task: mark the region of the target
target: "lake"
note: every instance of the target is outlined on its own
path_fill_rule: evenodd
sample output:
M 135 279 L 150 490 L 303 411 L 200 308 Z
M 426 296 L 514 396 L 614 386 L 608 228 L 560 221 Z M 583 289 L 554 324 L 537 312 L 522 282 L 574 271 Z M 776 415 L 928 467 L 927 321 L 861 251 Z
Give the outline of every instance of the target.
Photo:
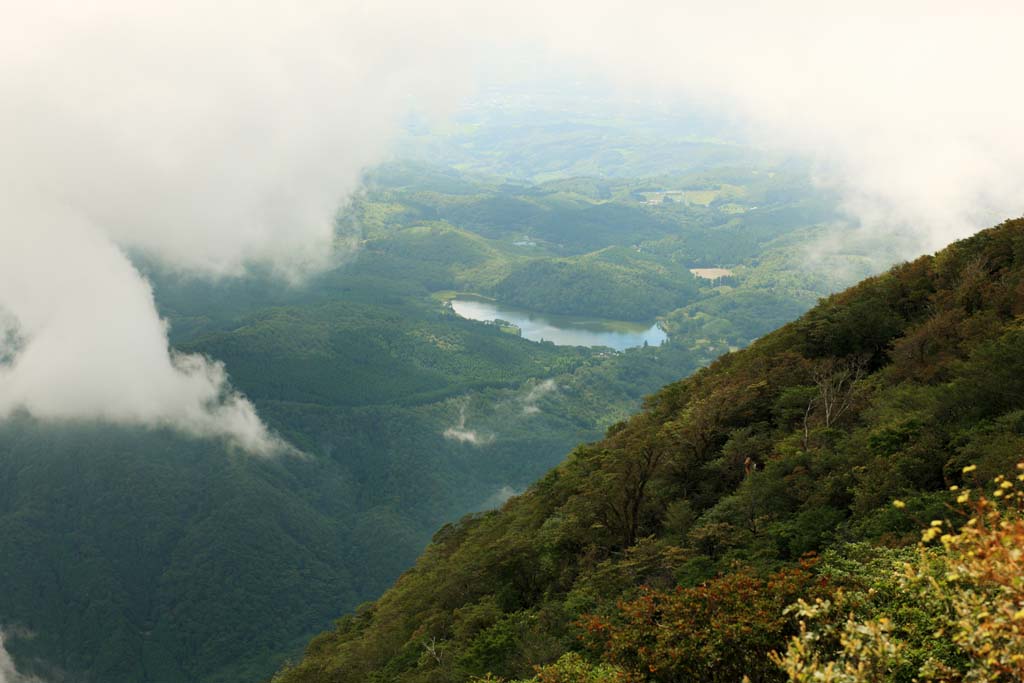
M 535 341 L 550 341 L 557 345 L 594 347 L 604 346 L 619 350 L 641 346 L 645 343 L 656 347 L 667 339 L 667 335 L 658 325 L 592 318 L 537 313 L 500 304 L 492 300 L 461 295 L 449 301 L 455 313 L 464 318 L 481 321 L 505 320 L 519 327 L 524 338 Z

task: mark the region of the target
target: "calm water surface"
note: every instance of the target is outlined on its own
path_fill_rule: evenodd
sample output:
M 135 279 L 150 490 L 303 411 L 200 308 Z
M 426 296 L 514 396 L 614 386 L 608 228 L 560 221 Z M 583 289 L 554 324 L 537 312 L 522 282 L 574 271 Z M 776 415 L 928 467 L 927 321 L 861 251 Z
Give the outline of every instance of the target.
M 666 333 L 656 325 L 571 316 L 541 314 L 500 304 L 493 301 L 471 297 L 461 296 L 450 301 L 453 309 L 459 316 L 477 321 L 493 321 L 497 319 L 507 321 L 519 327 L 524 338 L 535 341 L 550 341 L 557 345 L 580 346 L 604 346 L 619 350 L 641 346 L 645 343 L 656 347 L 667 339 Z

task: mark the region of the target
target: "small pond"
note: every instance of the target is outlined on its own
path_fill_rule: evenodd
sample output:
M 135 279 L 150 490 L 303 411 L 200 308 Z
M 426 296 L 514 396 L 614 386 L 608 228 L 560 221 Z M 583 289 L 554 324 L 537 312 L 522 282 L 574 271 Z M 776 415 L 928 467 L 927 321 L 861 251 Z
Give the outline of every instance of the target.
M 461 317 L 481 321 L 503 320 L 517 326 L 524 338 L 535 341 L 550 341 L 557 345 L 578 346 L 604 346 L 619 350 L 645 345 L 658 346 L 667 339 L 667 334 L 656 324 L 619 321 L 596 318 L 543 314 L 504 305 L 492 300 L 466 295 L 461 295 L 449 301 L 453 309 Z

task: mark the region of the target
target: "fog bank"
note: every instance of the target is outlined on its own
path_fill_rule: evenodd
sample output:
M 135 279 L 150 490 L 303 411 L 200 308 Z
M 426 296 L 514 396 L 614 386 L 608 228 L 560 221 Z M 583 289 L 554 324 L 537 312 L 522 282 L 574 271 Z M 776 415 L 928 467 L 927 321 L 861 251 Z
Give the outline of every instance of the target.
M 846 11 L 804 0 L 771 3 L 625 2 L 348 2 L 166 3 L 107 0 L 97 3 L 59 2 L 11 7 L 0 30 L 0 184 L 0 417 L 21 409 L 45 418 L 171 425 L 201 436 L 222 435 L 252 452 L 271 453 L 279 448 L 248 401 L 230 388 L 224 368 L 212 359 L 172 354 L 148 284 L 124 256 L 134 249 L 174 269 L 206 277 L 240 277 L 251 263 L 269 264 L 287 282 L 330 265 L 352 245 L 336 242 L 332 218 L 358 185 L 361 170 L 386 158 L 407 111 L 440 117 L 467 91 L 478 56 L 517 58 L 528 51 L 605 74 L 629 97 L 685 98 L 743 126 L 751 142 L 813 158 L 821 183 L 841 190 L 855 237 L 890 260 L 935 248 L 993 222 L 1024 212 L 1024 132 L 1020 125 L 1019 48 L 1024 12 L 1019 2 L 865 1 Z M 824 249 L 849 249 L 846 231 Z

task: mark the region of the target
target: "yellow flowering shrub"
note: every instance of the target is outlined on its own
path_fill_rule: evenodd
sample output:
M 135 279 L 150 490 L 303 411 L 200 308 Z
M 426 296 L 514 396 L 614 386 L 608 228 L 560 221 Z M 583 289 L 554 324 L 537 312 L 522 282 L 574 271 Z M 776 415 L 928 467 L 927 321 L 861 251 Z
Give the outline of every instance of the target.
M 969 665 L 965 671 L 959 672 L 937 662 L 921 673 L 937 680 L 994 681 L 1024 681 L 1024 517 L 1021 513 L 1024 497 L 1019 474 L 1018 478 L 996 477 L 994 490 L 988 495 L 980 495 L 968 509 L 970 516 L 958 531 L 942 531 L 941 527 L 931 527 L 924 532 L 923 541 L 928 542 L 938 536 L 942 549 L 937 553 L 922 552 L 920 564 L 906 568 L 908 585 L 920 587 L 924 598 L 942 603 L 949 617 L 948 634 L 968 657 Z M 968 502 L 970 492 L 963 491 L 957 501 Z
M 924 528 L 917 561 L 906 563 L 901 573 L 900 589 L 906 598 L 919 602 L 934 619 L 933 643 L 943 639 L 955 645 L 953 656 L 931 657 L 921 666 L 913 681 L 991 683 L 1024 681 L 1024 470 L 1022 461 L 1017 477 L 998 476 L 988 491 L 951 487 L 957 503 L 950 510 L 961 517 L 958 527 L 945 520 L 933 520 Z M 800 633 L 791 640 L 785 653 L 773 653 L 773 659 L 794 683 L 880 683 L 904 679 L 898 675 L 907 645 L 901 637 L 905 630 L 882 613 L 865 619 L 848 612 L 845 621 L 836 617 L 845 607 L 841 591 L 831 600 L 819 600 L 812 604 L 802 601 L 789 608 L 800 617 Z M 974 466 L 967 466 L 963 474 L 972 473 Z M 893 502 L 897 508 L 903 508 L 902 500 Z

